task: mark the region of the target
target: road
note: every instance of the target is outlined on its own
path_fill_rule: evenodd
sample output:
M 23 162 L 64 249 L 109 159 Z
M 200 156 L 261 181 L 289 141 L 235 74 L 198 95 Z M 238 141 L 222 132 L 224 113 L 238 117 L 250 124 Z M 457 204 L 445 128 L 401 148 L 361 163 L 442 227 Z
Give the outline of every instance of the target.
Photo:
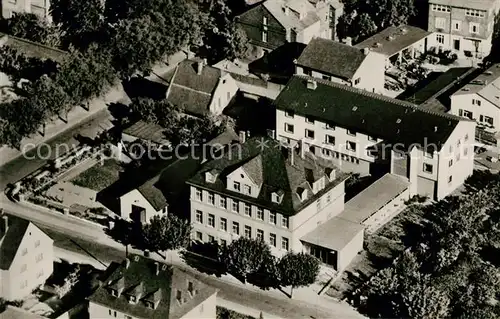
M 8 213 L 31 220 L 37 224 L 43 229 L 54 239 L 56 247 L 75 253 L 89 255 L 106 264 L 112 261 L 122 261 L 125 256 L 124 247 L 105 235 L 100 227 L 82 220 L 49 211 L 30 208 L 8 201 L 3 194 L 0 199 L 1 206 Z M 187 266 L 179 260 L 167 258 L 167 262 L 184 269 L 197 278 L 214 287 L 219 289 L 219 297 L 230 302 L 247 306 L 283 318 L 343 318 L 364 318 L 347 305 L 333 301 L 327 303 L 324 307 L 316 304 L 312 304 L 297 300 L 290 300 L 285 296 L 279 297 L 260 290 L 248 288 L 239 284 L 201 273 Z M 166 261 L 154 254 L 159 261 Z M 130 250 L 134 253 L 141 253 L 138 251 Z
M 43 144 L 48 146 L 39 146 L 31 150 L 0 167 L 0 190 L 6 189 L 7 184 L 15 182 L 44 165 L 46 162 L 46 158 L 52 159 L 56 157 L 57 149 L 60 153 L 66 148 L 57 145 L 65 145 L 71 148 L 79 143 L 75 138 L 79 134 L 83 136 L 93 137 L 100 132 L 111 127 L 111 123 L 112 117 L 107 109 L 105 109 L 96 113 L 83 122 L 75 126 L 69 128 Z

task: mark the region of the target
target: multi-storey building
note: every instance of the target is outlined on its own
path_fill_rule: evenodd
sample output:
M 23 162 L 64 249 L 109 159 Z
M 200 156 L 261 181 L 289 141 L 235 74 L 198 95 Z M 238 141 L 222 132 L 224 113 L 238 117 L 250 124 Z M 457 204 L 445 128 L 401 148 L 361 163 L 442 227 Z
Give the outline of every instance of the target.
M 371 92 L 384 93 L 385 71 L 385 56 L 372 51 L 368 48 L 361 49 L 327 39 L 315 38 L 306 47 L 296 62 L 296 74 L 301 75 L 305 75 L 367 90 Z
M 343 4 L 337 0 L 267 0 L 256 5 L 236 18 L 240 27 L 246 32 L 251 44 L 267 51 L 272 50 L 288 42 L 297 42 L 307 44 L 313 37 L 321 37 L 331 39 L 336 39 L 336 27 L 338 19 L 343 13 Z
M 451 108 L 450 113 L 456 115 L 465 117 L 471 119 L 476 120 L 479 125 L 496 131 L 500 131 L 500 64 L 495 64 L 486 70 L 460 89 L 451 95 Z
M 364 174 L 389 172 L 407 178 L 410 183 L 410 195 L 421 194 L 440 199 L 449 194 L 463 182 L 473 171 L 473 147 L 475 128 L 475 122 L 455 116 L 435 113 L 417 108 L 414 104 L 398 100 L 328 81 L 305 76 L 296 76 L 292 78 L 276 100 L 277 116 L 276 132 L 277 138 L 287 143 L 307 149 L 319 156 L 323 156 L 332 160 L 335 164 L 343 169 Z
M 500 7 L 500 0 L 429 0 L 428 31 L 436 33 L 429 40 L 429 46 L 443 49 L 444 50 L 452 50 L 458 54 L 472 55 L 476 57 L 485 57 L 491 52 L 495 15 Z
M 19 300 L 30 294 L 34 289 L 41 285 L 52 275 L 53 269 L 53 240 L 46 234 L 36 226 L 29 221 L 9 216 L 3 214 L 1 219 L 0 240 L 0 297 L 9 300 Z
M 263 240 L 269 244 L 273 253 L 279 256 L 290 250 L 302 251 L 301 238 L 319 225 L 339 214 L 344 209 L 344 182 L 350 175 L 340 171 L 331 163 L 304 151 L 300 154 L 289 148 L 282 148 L 278 141 L 268 138 L 252 138 L 244 143 L 235 145 L 221 158 L 206 162 L 200 170 L 188 183 L 191 188 L 191 219 L 193 227 L 192 236 L 193 240 L 206 241 L 218 241 L 222 244 L 226 244 L 241 236 Z
M 6 19 L 10 18 L 16 13 L 32 13 L 42 18 L 48 19 L 50 22 L 51 18 L 49 11 L 49 7 L 50 3 L 49 0 L 1 0 L 2 17 Z
M 105 273 L 106 277 L 102 281 L 99 287 L 89 298 L 89 318 L 123 318 L 128 319 L 137 318 L 152 319 L 156 318 L 160 319 L 168 318 L 183 319 L 216 318 L 216 300 L 217 290 L 206 285 L 183 271 L 155 261 L 135 255 L 130 257 L 120 264 L 115 262 L 111 263 Z

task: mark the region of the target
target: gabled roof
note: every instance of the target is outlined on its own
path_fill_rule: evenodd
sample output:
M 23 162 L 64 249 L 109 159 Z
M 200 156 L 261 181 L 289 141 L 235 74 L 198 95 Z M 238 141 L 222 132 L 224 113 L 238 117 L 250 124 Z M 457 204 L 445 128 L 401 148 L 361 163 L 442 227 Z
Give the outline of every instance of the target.
M 355 45 L 355 47 L 361 49 L 366 48 L 370 48 L 370 50 L 384 55 L 387 57 L 391 57 L 408 47 L 425 38 L 432 33 L 420 28 L 408 25 L 404 25 L 402 26 L 391 26 L 385 29 L 363 41 Z
M 140 256 L 130 256 L 128 267 L 125 262 L 121 264 L 113 262 L 106 271 L 107 277 L 102 279 L 102 285 L 89 297 L 89 301 L 121 312 L 139 318 L 175 319 L 180 318 L 217 291 L 178 269 Z M 110 285 L 120 278 L 124 278 L 124 292 L 117 298 L 111 294 Z M 140 289 L 141 296 L 137 304 L 130 304 L 126 296 L 132 292 L 138 296 L 136 289 Z M 160 302 L 155 310 L 148 307 L 146 302 L 156 299 Z M 188 281 L 192 281 L 197 292 L 192 295 L 187 291 Z M 181 291 L 182 297 L 181 303 L 176 300 L 177 290 Z
M 6 233 L 2 228 L 0 231 L 0 269 L 5 270 L 9 270 L 12 263 L 14 259 L 19 247 L 25 237 L 25 234 L 28 228 L 31 223 L 27 220 L 18 218 L 11 218 L 11 216 L 8 216 L 8 223 L 9 225 Z M 2 223 L 1 227 L 5 226 Z M 2 219 L 0 222 L 4 223 Z
M 318 16 L 315 11 L 315 7 L 310 3 L 304 0 L 265 0 L 262 4 L 278 21 L 284 27 L 289 30 L 293 29 L 294 31 L 299 32 L 320 21 Z M 301 19 L 295 14 L 292 12 L 285 13 L 284 7 L 286 7 L 300 13 L 303 13 L 303 18 Z
M 466 120 L 456 116 L 431 112 L 419 109 L 416 105 L 377 94 L 335 83 L 306 76 L 297 76 L 292 77 L 285 88 L 274 102 L 278 109 L 287 110 L 344 128 L 354 130 L 372 136 L 384 139 L 388 143 L 398 143 L 407 148 L 414 144 L 431 147 L 435 146 L 439 151 L 448 139 L 458 123 Z M 317 88 L 313 90 L 307 88 L 307 81 L 317 81 Z
M 262 157 L 259 153 L 258 155 L 251 159 L 241 167 L 248 175 L 253 182 L 259 186 L 262 184 L 263 180 L 262 172 L 263 174 L 262 165 Z
M 216 88 L 222 75 L 222 71 L 211 66 L 203 65 L 201 74 L 197 74 L 197 64 L 203 61 L 188 60 L 180 62 L 177 67 L 167 92 L 167 100 L 173 104 L 184 108 L 187 113 L 194 115 L 204 115 L 209 113 L 209 106 L 212 99 L 212 95 Z
M 325 179 L 325 188 L 302 202 L 296 194 L 297 188 L 305 183 L 309 185 L 306 179 L 306 169 L 317 171 L 318 176 L 327 176 L 321 173 L 327 167 L 336 168 L 332 163 L 321 158 L 316 158 L 309 154 L 302 157 L 294 151 L 292 160 L 290 151 L 284 152 L 278 141 L 265 137 L 255 137 L 240 145 L 235 145 L 221 158 L 206 162 L 202 167 L 187 183 L 251 203 L 264 208 L 279 212 L 284 215 L 289 216 L 293 215 L 320 197 L 346 179 L 350 175 L 338 171 L 336 179 L 332 181 Z M 226 179 L 228 175 L 252 160 L 261 157 L 261 167 L 262 185 L 257 198 L 227 189 L 226 184 Z M 216 169 L 221 171 L 214 183 L 205 182 L 205 172 Z M 272 202 L 272 194 L 276 192 L 283 192 L 283 198 L 280 204 Z
M 347 80 L 352 79 L 354 75 L 364 61 L 366 56 L 361 49 L 327 39 L 318 38 L 314 38 L 309 43 L 300 56 L 297 61 L 297 65 L 325 73 Z
M 500 107 L 500 63 L 498 63 L 493 65 L 473 79 L 459 90 L 453 94 L 453 96 L 460 95 L 477 94 L 498 107 Z
M 160 144 L 166 143 L 167 141 L 163 133 L 163 129 L 160 125 L 152 123 L 147 122 L 142 120 L 140 120 L 123 130 L 123 133 L 143 140 L 150 141 Z
M 446 6 L 465 8 L 483 10 L 488 10 L 495 7 L 495 5 L 498 6 L 497 1 L 498 0 L 429 0 L 430 5 L 431 4 L 435 4 L 448 5 Z

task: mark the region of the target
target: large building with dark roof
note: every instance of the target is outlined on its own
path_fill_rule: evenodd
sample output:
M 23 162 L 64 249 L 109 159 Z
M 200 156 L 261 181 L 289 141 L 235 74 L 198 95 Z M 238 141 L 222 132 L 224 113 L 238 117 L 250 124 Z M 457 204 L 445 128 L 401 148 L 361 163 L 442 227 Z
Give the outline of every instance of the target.
M 299 75 L 306 75 L 366 90 L 371 92 L 384 93 L 385 72 L 385 56 L 376 52 L 371 51 L 369 48 L 360 48 L 326 39 L 316 38 L 309 43 L 295 63 L 296 67 L 295 73 Z
M 0 232 L 0 297 L 9 300 L 19 300 L 30 294 L 34 289 L 42 284 L 52 275 L 53 269 L 53 240 L 39 228 L 29 221 L 4 214 L 0 214 L 1 219 Z
M 150 259 L 134 255 L 126 259 L 121 264 L 114 262 L 109 266 L 101 279 L 100 287 L 89 297 L 89 318 L 99 318 L 176 319 L 199 318 L 216 318 L 216 300 L 217 290 L 208 286 L 181 270 Z
M 344 173 L 331 162 L 314 156 L 307 152 L 301 152 L 284 146 L 274 139 L 257 137 L 235 145 L 221 157 L 205 163 L 193 178 L 187 181 L 191 188 L 191 219 L 193 227 L 192 238 L 196 240 L 208 242 L 215 241 L 225 244 L 241 236 L 263 240 L 269 244 L 274 254 L 279 256 L 291 250 L 302 251 L 301 237 L 308 233 L 322 223 L 340 213 L 344 207 L 344 182 L 350 175 Z
M 453 115 L 442 114 L 419 108 L 413 104 L 328 81 L 305 76 L 294 76 L 275 101 L 277 113 L 276 135 L 279 140 L 309 150 L 317 155 L 331 159 L 335 164 L 345 170 L 365 174 L 389 172 L 408 178 L 410 182 L 410 193 L 425 195 L 440 199 L 447 195 L 460 185 L 473 172 L 473 148 L 475 123 Z

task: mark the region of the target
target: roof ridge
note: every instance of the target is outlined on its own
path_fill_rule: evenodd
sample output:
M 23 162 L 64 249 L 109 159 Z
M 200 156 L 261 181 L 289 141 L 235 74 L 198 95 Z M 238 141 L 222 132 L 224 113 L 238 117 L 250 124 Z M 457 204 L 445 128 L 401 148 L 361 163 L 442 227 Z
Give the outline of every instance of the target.
M 409 102 L 388 97 L 381 94 L 375 93 L 349 86 L 340 84 L 330 81 L 312 77 L 304 75 L 293 75 L 296 77 L 308 80 L 313 80 L 322 84 L 327 85 L 332 87 L 336 87 L 347 91 L 374 98 L 382 101 L 389 102 L 404 107 L 413 109 L 413 110 L 437 116 L 451 120 L 462 121 L 472 121 L 470 120 L 453 115 L 445 113 L 440 113 L 425 109 L 419 108 L 416 104 Z

